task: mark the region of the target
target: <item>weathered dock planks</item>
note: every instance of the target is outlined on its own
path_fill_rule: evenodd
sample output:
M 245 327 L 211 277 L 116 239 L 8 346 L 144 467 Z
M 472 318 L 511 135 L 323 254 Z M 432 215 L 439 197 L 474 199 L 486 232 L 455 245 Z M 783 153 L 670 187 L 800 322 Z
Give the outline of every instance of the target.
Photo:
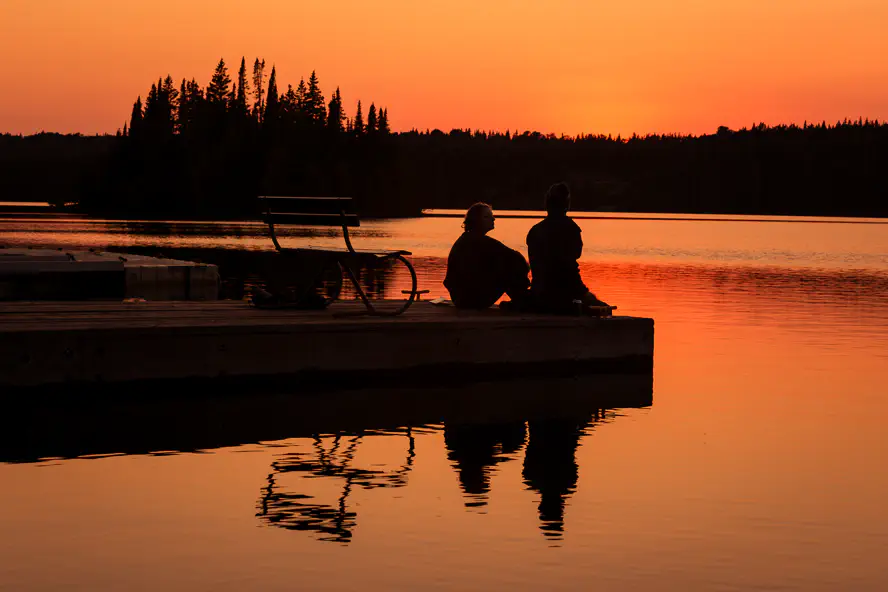
M 338 302 L 325 311 L 259 310 L 237 301 L 207 302 L 0 302 L 0 388 L 7 392 L 12 388 L 51 386 L 128 384 L 131 389 L 157 382 L 215 379 L 246 384 L 256 381 L 280 381 L 300 385 L 411 379 L 433 383 L 464 378 L 583 372 L 650 372 L 653 364 L 654 320 L 631 317 L 598 318 L 506 313 L 496 310 L 474 312 L 418 302 L 404 316 L 392 318 L 350 316 L 363 308 L 359 302 Z
M 218 298 L 219 286 L 219 274 L 216 266 L 171 259 L 97 251 L 27 248 L 0 248 L 0 301 L 34 300 L 47 301 L 58 300 L 77 301 L 95 299 L 141 298 L 155 300 L 214 300 Z

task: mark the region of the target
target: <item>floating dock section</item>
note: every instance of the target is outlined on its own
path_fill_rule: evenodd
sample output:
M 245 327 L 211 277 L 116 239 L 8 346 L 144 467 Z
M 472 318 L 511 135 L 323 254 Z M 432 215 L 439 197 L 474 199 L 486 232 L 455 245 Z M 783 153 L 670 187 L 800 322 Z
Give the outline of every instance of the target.
M 0 301 L 31 300 L 83 300 L 137 298 L 152 300 L 214 300 L 218 298 L 219 274 L 216 266 L 176 260 L 106 252 L 45 249 L 6 248 L 0 250 Z
M 189 381 L 215 380 L 249 386 L 275 382 L 296 390 L 314 385 L 367 384 L 374 380 L 405 381 L 432 385 L 454 380 L 510 378 L 533 375 L 567 376 L 590 373 L 652 373 L 655 324 L 652 319 L 629 317 L 596 318 L 512 313 L 497 310 L 463 311 L 419 301 L 400 317 L 362 317 L 363 304 L 352 301 L 334 304 L 325 311 L 259 310 L 239 301 L 207 302 L 0 302 L 0 393 L 20 388 L 84 385 L 129 385 L 118 390 L 123 397 L 131 389 L 156 388 L 159 381 L 174 381 L 181 387 Z

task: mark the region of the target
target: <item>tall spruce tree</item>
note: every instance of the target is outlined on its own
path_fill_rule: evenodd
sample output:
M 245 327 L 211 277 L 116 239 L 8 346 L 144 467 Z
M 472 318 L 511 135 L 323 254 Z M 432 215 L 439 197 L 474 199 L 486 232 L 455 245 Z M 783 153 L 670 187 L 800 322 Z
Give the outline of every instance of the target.
M 320 126 L 325 125 L 326 115 L 326 107 L 325 100 L 321 91 L 318 78 L 315 71 L 312 71 L 309 81 L 306 96 L 306 111 L 314 123 Z
M 176 125 L 176 131 L 180 134 L 186 133 L 191 116 L 190 111 L 190 104 L 188 98 L 188 86 L 185 78 L 183 77 L 180 87 L 179 94 L 179 102 L 178 115 Z
M 296 93 L 297 95 L 297 108 L 300 113 L 307 114 L 307 87 L 305 83 L 304 78 L 300 78 L 300 81 L 297 87 Z
M 249 108 L 247 102 L 247 97 L 249 90 L 247 79 L 247 74 L 245 62 L 245 58 L 243 56 L 238 73 L 236 84 L 236 93 L 233 108 L 232 110 L 239 116 L 245 116 L 249 114 Z
M 280 119 L 287 124 L 291 124 L 296 122 L 299 111 L 298 98 L 296 92 L 291 85 L 288 85 L 288 91 L 281 96 L 280 110 Z
M 362 136 L 365 132 L 365 126 L 363 118 L 362 107 L 361 101 L 358 99 L 356 111 L 353 123 L 353 133 L 358 136 Z
M 255 97 L 253 112 L 257 120 L 261 122 L 263 120 L 265 107 L 264 89 L 265 69 L 265 60 L 256 58 L 253 68 L 254 97 Z
M 217 110 L 224 110 L 227 104 L 230 90 L 231 80 L 228 74 L 224 59 L 220 59 L 209 84 L 206 91 L 206 102 L 213 108 Z
M 383 135 L 389 134 L 391 130 L 389 125 L 388 118 L 388 113 L 387 109 L 380 108 L 377 125 L 378 132 Z
M 269 78 L 267 90 L 267 95 L 265 107 L 265 121 L 277 121 L 280 116 L 280 99 L 278 93 L 277 87 L 275 66 L 273 65 Z
M 163 106 L 164 110 L 162 114 L 163 120 L 164 133 L 171 135 L 175 132 L 179 115 L 180 95 L 179 91 L 176 89 L 174 81 L 169 74 L 162 82 Z
M 340 132 L 344 131 L 344 126 L 346 118 L 342 105 L 341 94 L 338 86 L 330 101 L 327 116 L 327 125 L 330 130 L 334 132 Z
M 143 107 L 141 99 L 140 95 L 134 103 L 131 114 L 130 124 L 129 128 L 131 137 L 136 137 L 141 133 L 143 118 Z
M 374 135 L 378 130 L 378 123 L 377 110 L 374 103 L 372 103 L 368 111 L 367 122 L 367 131 L 368 135 Z
M 143 122 L 147 124 L 154 118 L 157 105 L 158 92 L 156 83 L 152 83 L 151 87 L 146 97 L 143 113 Z
M 193 128 L 201 110 L 204 98 L 203 91 L 194 79 L 186 82 L 183 78 L 182 88 L 179 99 L 178 122 L 178 128 L 180 133 L 184 134 L 189 132 Z

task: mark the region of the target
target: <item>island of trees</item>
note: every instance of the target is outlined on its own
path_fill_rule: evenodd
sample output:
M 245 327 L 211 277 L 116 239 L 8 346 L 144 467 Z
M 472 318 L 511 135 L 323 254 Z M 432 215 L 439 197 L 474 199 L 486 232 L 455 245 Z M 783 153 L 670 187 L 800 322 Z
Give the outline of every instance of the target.
M 134 103 L 130 117 L 114 135 L 89 136 L 43 133 L 31 136 L 0 135 L 0 176 L 5 200 L 68 203 L 89 214 L 118 217 L 220 219 L 256 218 L 256 194 L 354 196 L 362 216 L 405 216 L 418 214 L 423 208 L 463 208 L 482 199 L 501 209 L 540 209 L 543 192 L 554 181 L 565 180 L 573 187 L 577 209 L 636 212 L 888 216 L 888 124 L 864 119 L 771 126 L 756 124 L 736 131 L 723 127 L 710 135 L 649 135 L 624 138 L 600 135 L 557 136 L 528 131 L 436 130 L 392 132 L 388 109 L 373 102 L 344 106 L 338 87 L 326 97 L 316 73 L 284 88 L 273 65 L 268 72 L 264 60 L 255 59 L 251 69 L 243 57 L 234 79 L 221 59 L 205 89 L 193 79 L 176 82 L 171 76 L 161 77 Z

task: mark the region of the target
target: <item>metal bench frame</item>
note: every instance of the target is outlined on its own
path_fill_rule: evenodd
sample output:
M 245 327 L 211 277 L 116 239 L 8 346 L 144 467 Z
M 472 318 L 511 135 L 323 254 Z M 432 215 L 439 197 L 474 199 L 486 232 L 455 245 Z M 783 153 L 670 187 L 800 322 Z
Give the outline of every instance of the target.
M 377 316 L 398 316 L 407 310 L 423 291 L 418 290 L 417 276 L 414 268 L 406 256 L 413 254 L 408 251 L 356 251 L 351 242 L 348 226 L 360 226 L 358 215 L 346 213 L 346 206 L 351 205 L 351 198 L 327 197 L 305 197 L 259 196 L 259 201 L 264 207 L 264 222 L 268 225 L 270 238 L 278 252 L 297 254 L 301 252 L 327 255 L 338 265 L 340 288 L 342 271 L 347 276 L 366 309 L 366 314 Z M 397 260 L 405 265 L 411 277 L 411 288 L 401 292 L 408 295 L 404 304 L 394 311 L 378 310 L 361 287 L 356 270 L 361 260 Z M 317 223 L 332 227 L 334 218 L 338 215 L 338 223 L 341 227 L 345 244 L 347 250 L 285 248 L 280 245 L 275 228 L 275 217 L 292 215 L 296 221 L 292 225 L 312 225 L 311 216 L 317 216 Z M 312 202 L 320 204 L 331 203 L 327 213 L 311 214 L 276 212 L 272 210 L 272 201 L 288 199 L 297 202 Z M 316 282 L 327 268 L 323 266 L 318 275 L 308 286 L 306 293 L 314 289 Z M 339 296 L 338 289 L 334 301 Z M 291 225 L 279 222 L 278 225 Z

